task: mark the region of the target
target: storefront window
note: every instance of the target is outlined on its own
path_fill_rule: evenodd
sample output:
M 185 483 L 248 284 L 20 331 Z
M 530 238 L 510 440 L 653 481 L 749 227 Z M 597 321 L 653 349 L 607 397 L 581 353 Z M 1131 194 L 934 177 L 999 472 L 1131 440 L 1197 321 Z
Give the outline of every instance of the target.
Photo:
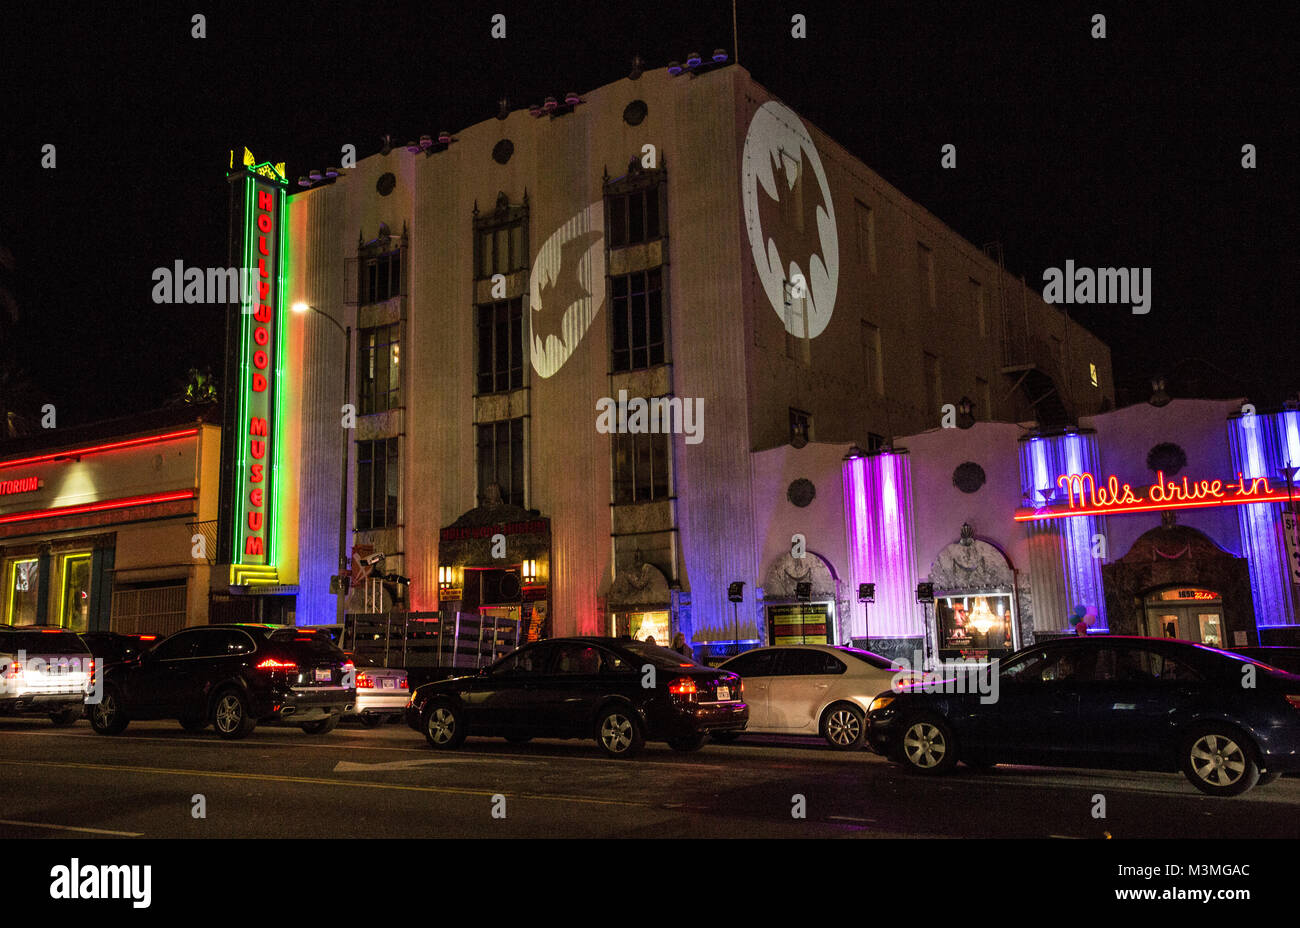
M 960 595 L 941 595 L 936 598 L 935 606 L 939 640 L 939 655 L 941 660 L 988 660 L 1003 657 L 1015 650 L 1015 640 L 1012 598 L 1010 591 Z
M 670 625 L 670 614 L 667 610 L 635 613 L 617 613 L 612 616 L 612 628 L 614 636 L 627 635 L 638 641 L 644 641 L 651 636 L 659 646 L 668 647 L 671 642 Z
M 28 625 L 37 623 L 37 610 L 39 579 L 39 561 L 35 558 L 10 561 L 5 572 L 5 587 L 7 612 L 6 621 L 13 625 Z
M 832 604 L 827 602 L 802 603 L 768 605 L 767 610 L 769 645 L 818 644 L 834 644 L 829 632 L 833 626 L 832 615 Z
M 88 622 L 90 595 L 91 555 L 87 553 L 65 555 L 62 560 L 62 575 L 63 579 L 61 619 L 60 624 L 77 632 L 88 631 Z

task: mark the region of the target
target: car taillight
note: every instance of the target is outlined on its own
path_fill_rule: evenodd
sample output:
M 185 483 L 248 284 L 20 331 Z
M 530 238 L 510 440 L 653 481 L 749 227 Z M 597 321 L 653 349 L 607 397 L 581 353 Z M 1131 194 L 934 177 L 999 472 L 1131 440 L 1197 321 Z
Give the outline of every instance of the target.
M 404 690 L 408 688 L 408 683 L 407 678 L 400 678 L 397 683 L 397 687 Z
M 13 679 L 22 675 L 23 671 L 22 665 L 16 660 L 12 660 L 4 675 L 8 679 Z
M 356 686 L 358 689 L 367 688 L 374 688 L 374 682 L 365 672 L 361 672 L 356 675 Z
M 298 669 L 296 663 L 292 661 L 282 661 L 272 658 L 267 658 L 256 665 L 256 669 L 260 670 L 275 671 L 290 671 Z
M 675 680 L 670 683 L 668 688 L 670 693 L 674 695 L 693 695 L 697 693 L 697 688 L 694 680 L 688 677 L 683 677 Z
M 1289 694 L 1285 697 L 1293 708 L 1300 709 L 1300 694 Z

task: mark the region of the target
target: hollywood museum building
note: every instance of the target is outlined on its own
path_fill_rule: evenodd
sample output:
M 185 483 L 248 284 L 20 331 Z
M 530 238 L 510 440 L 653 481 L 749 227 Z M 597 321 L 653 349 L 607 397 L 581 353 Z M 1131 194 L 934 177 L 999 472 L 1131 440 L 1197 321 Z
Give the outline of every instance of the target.
M 322 625 L 351 614 L 508 616 L 534 635 L 631 635 L 667 643 L 679 630 L 705 658 L 764 643 L 833 642 L 940 660 L 984 660 L 1044 636 L 1066 634 L 1079 606 L 1094 630 L 1167 635 L 1225 644 L 1281 640 L 1296 629 L 1294 570 L 1288 565 L 1287 507 L 1300 441 L 1296 411 L 1242 415 L 1242 402 L 1182 400 L 1115 410 L 1109 348 L 1005 270 L 1000 247 L 969 244 L 718 53 L 529 106 L 383 150 L 342 169 L 327 166 L 290 181 L 282 166 L 231 156 L 232 262 L 258 271 L 257 298 L 230 314 L 220 550 L 231 554 L 222 599 L 249 604 L 247 615 Z

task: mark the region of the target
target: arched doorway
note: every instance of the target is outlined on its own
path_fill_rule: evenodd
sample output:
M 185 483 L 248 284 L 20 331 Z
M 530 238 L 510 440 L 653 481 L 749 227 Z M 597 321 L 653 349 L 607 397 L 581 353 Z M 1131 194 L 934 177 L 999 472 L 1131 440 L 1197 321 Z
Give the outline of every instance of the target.
M 1258 644 L 1247 560 L 1222 549 L 1205 534 L 1188 526 L 1168 524 L 1151 529 L 1139 537 L 1123 558 L 1102 567 L 1110 629 L 1116 634 L 1168 637 L 1173 630 L 1179 638 L 1198 642 L 1217 637 L 1220 646 L 1235 647 Z
M 840 581 L 830 562 L 814 552 L 808 550 L 802 558 L 789 553 L 784 554 L 773 562 L 765 577 L 762 593 L 765 621 L 765 642 L 770 645 L 785 644 L 840 644 L 843 640 L 843 631 L 838 627 L 840 616 L 847 616 L 847 603 L 841 601 Z

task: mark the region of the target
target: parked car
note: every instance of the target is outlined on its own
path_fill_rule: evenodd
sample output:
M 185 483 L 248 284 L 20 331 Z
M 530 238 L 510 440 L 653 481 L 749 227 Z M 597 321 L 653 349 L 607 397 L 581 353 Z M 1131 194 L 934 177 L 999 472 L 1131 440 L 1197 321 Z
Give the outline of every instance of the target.
M 1300 767 L 1300 677 L 1252 662 L 1249 658 L 1197 644 L 1169 639 L 1102 636 L 1057 640 L 1019 650 L 1001 663 L 995 699 L 986 702 L 980 692 L 940 692 L 938 683 L 912 683 L 898 692 L 883 692 L 870 704 L 868 738 L 873 750 L 918 773 L 949 772 L 959 760 L 976 767 L 1007 763 L 1124 769 L 1180 770 L 1196 788 L 1210 795 L 1234 796 Z
M 342 715 L 356 704 L 356 689 L 346 684 L 354 669 L 341 650 L 325 636 L 308 629 L 256 624 L 194 626 L 177 632 L 132 660 L 105 668 L 102 700 L 91 708 L 91 725 L 98 734 L 120 734 L 131 720 L 174 718 L 188 731 L 201 731 L 212 723 L 222 738 L 239 738 L 248 735 L 260 721 L 297 723 L 308 734 L 326 733 L 336 727 Z
M 72 725 L 81 716 L 94 672 L 92 655 L 87 645 L 76 633 L 63 628 L 43 626 L 0 626 L 0 715 L 48 715 L 56 726 Z
M 354 707 L 345 717 L 357 717 L 365 727 L 376 727 L 391 719 L 400 719 L 409 700 L 408 679 L 405 670 L 384 667 L 368 656 L 345 652 L 356 668 L 355 682 L 357 698 Z
M 1300 673 L 1300 647 L 1288 646 L 1257 646 L 1251 647 L 1232 648 L 1233 652 L 1293 674 Z
M 719 669 L 739 674 L 744 682 L 749 719 L 744 732 L 819 735 L 835 749 L 848 750 L 862 748 L 866 733 L 866 712 L 875 694 L 891 686 L 896 667 L 888 658 L 858 648 L 823 645 L 791 645 L 754 648 L 722 663 Z M 739 732 L 715 732 L 715 740 L 732 741 L 739 737 Z
M 513 742 L 525 742 L 534 737 L 594 738 L 607 756 L 632 757 L 649 741 L 666 741 L 675 751 L 699 750 L 709 732 L 743 729 L 749 716 L 740 680 L 735 674 L 707 668 L 673 651 L 628 638 L 577 637 L 552 639 L 529 643 L 473 675 L 429 683 L 414 690 L 406 710 L 406 722 L 438 750 L 459 747 L 467 736 L 499 736 Z

